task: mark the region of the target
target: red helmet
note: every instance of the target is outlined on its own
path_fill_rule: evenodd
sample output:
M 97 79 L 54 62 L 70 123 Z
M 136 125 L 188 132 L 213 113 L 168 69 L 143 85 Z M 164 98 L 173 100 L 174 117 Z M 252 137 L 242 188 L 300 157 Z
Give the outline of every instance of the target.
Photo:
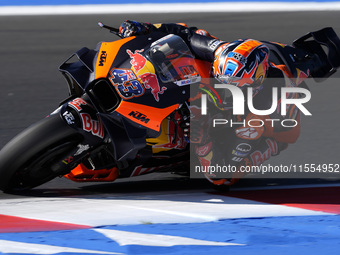
M 249 86 L 257 88 L 261 86 L 264 79 L 266 77 L 269 66 L 268 57 L 269 59 L 269 48 L 257 40 L 249 39 L 247 40 L 240 40 L 220 46 L 215 53 L 215 59 L 213 65 L 213 72 L 215 77 L 222 83 L 235 85 L 241 88 L 247 87 Z

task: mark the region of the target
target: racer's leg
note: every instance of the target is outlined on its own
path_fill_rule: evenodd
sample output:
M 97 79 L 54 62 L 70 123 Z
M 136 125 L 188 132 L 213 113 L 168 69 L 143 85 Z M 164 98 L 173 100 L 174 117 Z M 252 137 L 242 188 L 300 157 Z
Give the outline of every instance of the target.
M 260 137 L 256 139 L 249 140 L 238 137 L 234 132 L 219 141 L 210 141 L 203 145 L 197 146 L 195 151 L 200 163 L 204 169 L 214 169 L 214 172 L 208 171 L 205 172 L 205 177 L 211 182 L 216 185 L 231 185 L 247 174 L 247 172 L 241 170 L 242 167 L 250 166 L 258 166 L 273 156 L 278 155 L 280 152 L 288 147 L 287 143 L 278 142 L 272 138 L 264 137 Z M 223 169 L 223 172 L 218 172 L 218 169 Z

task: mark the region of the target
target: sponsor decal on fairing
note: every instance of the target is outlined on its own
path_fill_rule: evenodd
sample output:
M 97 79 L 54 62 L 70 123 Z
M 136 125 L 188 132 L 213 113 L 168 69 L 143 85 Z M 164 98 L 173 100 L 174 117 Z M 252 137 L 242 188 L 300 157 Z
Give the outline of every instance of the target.
M 99 62 L 99 66 L 104 66 L 104 64 L 106 61 L 107 56 L 107 52 L 105 51 L 101 51 Z
M 167 91 L 167 87 L 164 86 L 161 88 L 156 74 L 153 66 L 150 61 L 149 61 L 140 53 L 143 53 L 144 49 L 132 51 L 128 49 L 127 51 L 126 49 L 127 54 L 131 57 L 130 64 L 131 64 L 134 71 L 142 82 L 145 88 L 147 89 L 151 89 L 151 93 L 156 101 L 159 102 L 159 94 L 163 94 L 166 89 Z
M 92 134 L 101 138 L 105 137 L 104 136 L 104 128 L 102 123 L 100 119 L 98 120 L 93 120 L 89 114 L 85 113 L 81 113 L 80 115 L 81 117 L 83 128 L 84 131 L 92 133 Z
M 87 102 L 81 98 L 77 98 L 68 103 L 68 105 L 74 109 L 79 112 L 82 110 L 82 105 L 87 105 Z

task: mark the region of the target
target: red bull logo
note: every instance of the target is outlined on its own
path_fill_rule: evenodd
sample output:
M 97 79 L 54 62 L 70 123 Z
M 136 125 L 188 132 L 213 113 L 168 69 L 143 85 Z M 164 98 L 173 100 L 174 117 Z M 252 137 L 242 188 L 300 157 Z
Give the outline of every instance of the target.
M 82 113 L 80 114 L 83 126 L 83 130 L 87 132 L 89 132 L 98 137 L 103 138 L 105 134 L 104 128 L 102 123 L 100 119 L 97 121 L 98 120 L 93 120 L 89 114 L 86 113 Z
M 159 102 L 159 94 L 163 94 L 167 88 L 163 86 L 161 90 L 156 75 L 151 73 L 145 73 L 137 76 L 142 80 L 146 89 L 151 89 L 151 92 L 157 102 Z
M 130 62 L 134 69 L 137 74 L 145 65 L 147 61 L 145 57 L 144 56 L 139 53 L 141 53 L 145 50 L 143 49 L 139 50 L 135 50 L 135 51 L 133 54 L 130 50 L 126 50 L 126 51 L 129 55 L 131 59 L 131 61 Z
M 131 60 L 130 62 L 133 68 L 139 79 L 141 79 L 146 89 L 151 89 L 151 93 L 154 97 L 157 102 L 159 102 L 159 94 L 163 94 L 164 92 L 167 88 L 165 87 L 160 87 L 157 77 L 155 73 L 154 68 L 150 62 L 141 54 L 144 50 L 145 49 L 140 49 L 142 50 L 135 50 L 134 53 L 130 50 L 126 50 L 127 54 L 130 56 Z

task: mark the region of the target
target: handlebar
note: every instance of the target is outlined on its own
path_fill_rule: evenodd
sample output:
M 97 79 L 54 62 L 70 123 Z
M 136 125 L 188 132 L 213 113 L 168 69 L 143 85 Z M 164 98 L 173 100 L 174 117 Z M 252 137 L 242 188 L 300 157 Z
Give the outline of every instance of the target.
M 116 28 L 109 26 L 106 25 L 101 22 L 98 22 L 98 26 L 102 28 L 108 29 L 110 32 L 120 37 L 120 38 L 124 38 L 123 37 L 119 32 L 119 30 L 120 29 Z

